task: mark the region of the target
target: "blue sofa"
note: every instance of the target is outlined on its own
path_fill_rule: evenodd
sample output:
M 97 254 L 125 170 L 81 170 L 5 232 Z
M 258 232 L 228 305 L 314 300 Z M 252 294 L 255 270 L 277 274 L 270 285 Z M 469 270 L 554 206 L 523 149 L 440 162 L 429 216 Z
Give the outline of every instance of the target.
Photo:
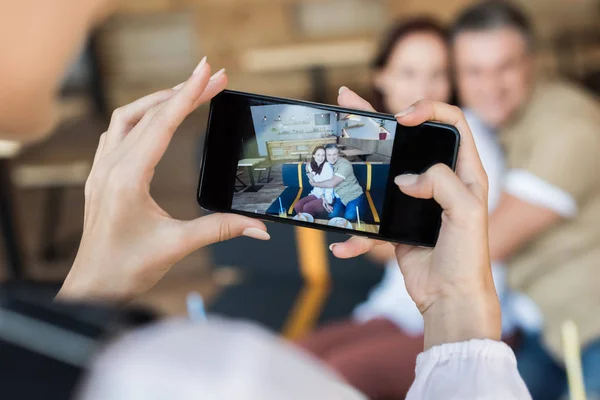
M 363 163 L 353 163 L 354 173 L 359 183 L 362 187 L 367 198 L 368 208 L 363 219 L 365 223 L 380 223 L 380 219 L 383 207 L 385 192 L 389 170 L 389 164 L 373 164 L 367 162 Z M 269 207 L 266 212 L 268 215 L 279 215 L 280 201 L 289 216 L 295 216 L 294 206 L 299 199 L 308 195 L 313 189 L 307 177 L 304 163 L 287 163 L 282 165 L 282 175 L 285 188 L 281 194 Z

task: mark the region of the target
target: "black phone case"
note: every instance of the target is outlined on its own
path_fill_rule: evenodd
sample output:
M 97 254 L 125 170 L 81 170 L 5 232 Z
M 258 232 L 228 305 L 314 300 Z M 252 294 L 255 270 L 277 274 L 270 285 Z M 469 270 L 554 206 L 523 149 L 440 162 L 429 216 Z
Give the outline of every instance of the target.
M 352 230 L 330 226 L 288 219 L 281 218 L 264 214 L 259 214 L 231 209 L 218 209 L 205 205 L 202 200 L 202 184 L 205 168 L 206 153 L 208 152 L 209 129 L 213 112 L 213 102 L 211 101 L 207 126 L 207 130 L 203 152 L 199 182 L 197 192 L 197 202 L 203 210 L 210 212 L 228 213 L 241 215 L 259 219 L 268 222 L 274 222 L 314 229 L 345 234 L 351 236 L 360 236 L 392 242 L 418 246 L 431 247 L 435 246 L 435 243 L 426 243 L 382 236 L 374 233 Z M 395 119 L 394 115 L 390 114 L 380 113 L 351 109 L 319 103 L 301 100 L 296 100 L 263 95 L 231 90 L 225 90 L 221 93 L 227 93 L 244 96 L 254 99 L 287 104 L 309 106 L 339 112 L 350 112 L 359 111 L 359 114 L 369 117 L 378 118 Z M 458 152 L 460 145 L 460 133 L 457 128 L 451 125 L 430 121 L 423 124 L 449 130 L 456 135 L 456 142 L 451 169 L 455 171 Z M 440 224 L 437 228 L 436 241 L 441 227 L 441 219 Z

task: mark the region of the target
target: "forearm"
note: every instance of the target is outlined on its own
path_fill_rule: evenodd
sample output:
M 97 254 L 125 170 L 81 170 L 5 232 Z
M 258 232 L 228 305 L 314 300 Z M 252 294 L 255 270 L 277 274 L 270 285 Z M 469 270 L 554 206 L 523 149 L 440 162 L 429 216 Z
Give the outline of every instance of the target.
M 495 211 L 490 215 L 489 222 L 490 257 L 492 261 L 501 261 L 509 258 L 537 236 L 561 220 L 560 215 L 550 209 L 528 203 L 513 196 L 505 193 L 502 196 L 500 203 Z
M 521 246 L 521 235 L 517 231 L 515 235 L 515 226 L 509 230 L 508 227 L 498 226 L 490 223 L 490 229 L 489 233 L 490 241 L 490 259 L 493 261 L 501 261 L 509 259 Z M 517 227 L 516 230 L 520 230 Z
M 318 182 L 312 181 L 311 184 L 313 187 L 322 188 L 334 188 L 334 183 L 332 180 L 328 180 L 326 181 Z
M 467 341 L 473 339 L 482 339 L 501 340 L 501 315 L 499 302 L 494 290 L 486 290 L 476 293 L 460 293 L 438 299 L 423 313 L 424 323 L 424 340 L 425 350 L 437 345 Z

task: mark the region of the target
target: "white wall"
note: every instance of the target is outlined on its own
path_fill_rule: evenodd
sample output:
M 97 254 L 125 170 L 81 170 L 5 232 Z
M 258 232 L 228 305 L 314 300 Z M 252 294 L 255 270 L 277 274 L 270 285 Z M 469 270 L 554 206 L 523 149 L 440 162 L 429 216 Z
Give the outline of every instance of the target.
M 360 117 L 360 121 L 353 119 L 340 121 L 339 126 L 339 132 L 348 123 L 350 126 L 358 124 L 364 124 L 364 126 L 347 129 L 347 132 L 351 138 L 360 139 L 366 139 L 379 140 L 379 119 L 374 119 L 366 117 Z M 397 123 L 394 121 L 384 119 L 384 127 L 389 133 L 387 137 L 388 140 L 394 139 Z
M 336 134 L 337 124 L 337 117 L 336 113 L 303 106 L 291 105 L 267 105 L 265 106 L 252 106 L 251 111 L 257 142 L 259 154 L 263 157 L 267 155 L 266 141 L 294 140 L 302 140 L 315 139 L 330 136 Z M 330 125 L 315 125 L 315 114 L 330 115 Z

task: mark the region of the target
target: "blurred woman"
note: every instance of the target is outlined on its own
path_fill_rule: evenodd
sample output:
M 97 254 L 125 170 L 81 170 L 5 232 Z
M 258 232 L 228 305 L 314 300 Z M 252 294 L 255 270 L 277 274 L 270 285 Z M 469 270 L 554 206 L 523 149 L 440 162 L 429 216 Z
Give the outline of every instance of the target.
M 297 213 L 308 213 L 314 217 L 325 212 L 327 207 L 333 202 L 333 194 L 334 190 L 329 188 L 320 188 L 314 187 L 309 195 L 299 200 L 294 207 Z M 333 168 L 330 163 L 326 161 L 325 150 L 324 146 L 317 146 L 312 153 L 312 158 L 310 162 L 306 164 L 306 170 L 310 180 L 317 182 L 322 182 L 333 178 Z
M 371 258 L 386 265 L 384 277 L 380 284 L 373 289 L 367 301 L 356 308 L 352 319 L 331 324 L 312 334 L 301 342 L 301 346 L 327 363 L 343 375 L 345 379 L 372 399 L 389 399 L 404 398 L 414 377 L 414 368 L 423 343 L 423 318 L 406 289 L 404 278 L 396 261 L 393 245 L 376 246 L 370 253 Z M 384 112 L 394 113 L 421 99 L 452 102 L 453 90 L 450 75 L 449 49 L 444 28 L 435 21 L 427 19 L 415 19 L 395 26 L 390 32 L 375 60 L 373 80 L 375 108 Z M 500 181 L 504 167 L 503 155 L 493 133 L 476 120 L 466 111 L 483 164 L 490 177 L 490 208 L 494 205 L 499 193 Z M 502 271 L 496 268 L 494 276 L 498 288 L 504 287 Z M 505 333 L 513 331 L 508 318 L 505 318 Z

